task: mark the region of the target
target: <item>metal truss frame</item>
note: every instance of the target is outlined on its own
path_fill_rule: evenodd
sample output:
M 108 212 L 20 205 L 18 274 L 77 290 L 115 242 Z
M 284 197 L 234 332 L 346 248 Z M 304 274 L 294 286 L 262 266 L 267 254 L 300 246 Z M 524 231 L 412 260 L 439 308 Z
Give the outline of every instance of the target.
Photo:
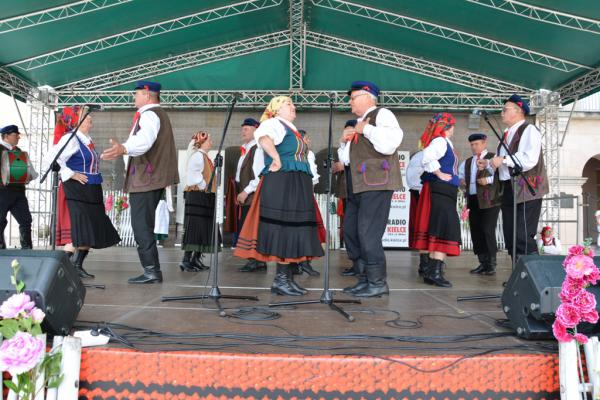
M 537 21 L 594 34 L 600 34 L 600 21 L 571 14 L 541 7 L 513 0 L 465 0 L 468 2 L 513 14 L 526 18 Z
M 36 96 L 38 92 L 37 88 L 33 87 L 33 86 L 23 79 L 8 71 L 7 69 L 0 67 L 0 88 L 13 94 L 16 96 L 21 98 L 26 101 L 26 100 Z
M 553 92 L 545 90 L 541 90 L 531 97 L 531 105 L 533 110 L 537 110 L 536 119 L 537 125 L 540 130 L 542 138 L 542 149 L 549 181 L 549 194 L 546 196 L 552 199 L 544 201 L 541 212 L 540 220 L 556 229 L 560 219 L 560 200 L 556 199 L 560 196 L 560 141 L 559 122 L 560 94 L 557 92 Z
M 291 96 L 296 106 L 302 108 L 320 109 L 329 107 L 329 91 L 306 91 L 296 92 L 267 90 L 259 91 L 212 91 L 161 91 L 161 103 L 164 107 L 173 108 L 216 109 L 226 108 L 230 103 L 235 93 L 240 93 L 241 97 L 238 101 L 236 107 L 241 108 L 263 108 L 273 96 L 284 95 Z M 475 108 L 493 110 L 502 109 L 503 100 L 513 93 L 467 93 L 445 92 L 405 92 L 385 91 L 380 94 L 379 104 L 394 109 L 417 109 L 427 110 L 436 109 L 471 110 Z M 60 106 L 82 104 L 101 104 L 109 108 L 133 108 L 131 91 L 63 91 L 58 93 Z M 348 98 L 345 91 L 335 92 L 334 105 L 337 109 L 348 109 Z
M 600 67 L 599 67 L 566 84 L 557 90 L 560 94 L 562 105 L 576 100 L 587 94 L 600 86 Z
M 68 18 L 100 10 L 125 3 L 130 2 L 134 0 L 83 0 L 64 5 L 50 8 L 26 14 L 0 20 L 0 34 L 6 33 Z
M 269 34 L 198 50 L 127 68 L 107 73 L 57 86 L 57 90 L 69 89 L 74 90 L 97 90 L 116 86 L 144 78 L 177 71 L 205 64 L 228 59 L 261 51 L 272 49 L 289 45 L 289 31 L 281 31 Z
M 346 56 L 352 57 L 412 72 L 483 91 L 494 92 L 532 92 L 533 90 L 525 87 L 460 69 L 454 68 L 441 64 L 379 48 L 319 33 L 308 31 L 306 37 L 306 45 Z
M 304 34 L 305 30 L 304 19 L 304 0 L 289 0 L 290 44 L 290 90 L 301 90 L 303 87 L 304 63 L 304 53 L 305 49 L 304 44 Z
M 281 5 L 283 0 L 247 0 L 233 4 L 211 9 L 134 29 L 69 47 L 39 55 L 5 65 L 28 71 L 66 60 L 108 49 L 117 46 L 175 31 L 237 15 L 240 15 Z
M 342 0 L 311 0 L 312 4 L 318 7 L 324 8 L 389 24 L 395 26 L 407 29 L 453 41 L 524 61 L 565 72 L 570 72 L 580 69 L 592 69 L 590 67 L 567 60 L 484 37 L 422 20 L 358 4 Z

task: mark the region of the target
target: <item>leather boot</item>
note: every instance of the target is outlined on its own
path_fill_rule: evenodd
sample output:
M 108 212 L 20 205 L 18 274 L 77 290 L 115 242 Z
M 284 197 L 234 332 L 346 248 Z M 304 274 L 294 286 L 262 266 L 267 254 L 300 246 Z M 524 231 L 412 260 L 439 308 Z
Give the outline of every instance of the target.
M 20 232 L 20 244 L 22 249 L 32 249 L 32 245 L 31 228 L 26 229 L 22 229 L 21 227 L 19 228 Z
M 429 253 L 420 253 L 420 260 L 418 270 L 418 275 L 422 277 L 423 275 L 424 277 L 429 261 Z
M 292 275 L 300 275 L 302 274 L 302 270 L 299 264 L 294 262 L 289 264 Z
M 202 271 L 210 269 L 210 267 L 206 265 L 202 262 L 202 253 L 200 252 L 194 251 L 192 255 L 191 262 L 194 267 L 197 271 Z
M 290 280 L 289 276 L 291 275 L 290 264 L 279 264 L 278 262 L 275 276 L 271 288 L 271 292 L 278 295 L 282 295 L 299 296 L 303 294 L 300 292 L 295 290 L 290 284 Z
M 353 262 L 353 266 L 343 269 L 341 273 L 342 276 L 353 276 L 357 275 L 358 272 L 356 268 L 355 270 L 355 262 Z
M 318 271 L 314 270 L 312 266 L 309 261 L 303 261 L 298 264 L 298 268 L 299 267 L 301 272 L 305 272 L 306 273 L 310 276 L 317 277 L 321 275 Z
M 367 286 L 361 290 L 355 291 L 352 295 L 358 297 L 378 297 L 389 294 L 389 288 L 386 281 L 386 267 L 385 262 L 381 264 L 371 264 L 366 266 Z
M 486 268 L 480 273 L 483 275 L 489 275 L 487 276 L 495 275 L 497 265 L 496 254 L 492 254 L 494 255 L 489 255 L 487 258 Z
M 475 274 L 480 274 L 486 269 L 487 259 L 487 254 L 483 253 L 484 254 L 479 254 L 477 255 L 479 262 L 479 266 L 471 270 L 470 269 L 470 273 Z
M 354 267 L 358 273 L 355 275 L 359 281 L 353 286 L 347 287 L 343 289 L 344 293 L 352 294 L 363 289 L 368 286 L 364 260 L 363 261 L 359 259 L 354 261 Z
M 428 270 L 427 278 L 431 281 L 433 285 L 441 287 L 445 287 L 447 288 L 452 287 L 452 284 L 444 278 L 443 272 L 443 268 L 445 264 L 442 260 L 431 259 L 430 266 Z
M 75 256 L 74 255 L 74 260 L 73 264 L 80 278 L 94 278 L 95 276 L 85 271 L 82 266 L 84 261 L 87 256 L 89 252 L 89 250 L 77 250 L 77 252 Z
M 129 278 L 127 283 L 134 284 L 146 284 L 158 282 L 162 282 L 163 278 L 160 270 L 160 266 L 156 266 L 150 265 L 152 266 L 143 266 L 144 273 L 136 277 Z
M 289 283 L 292 288 L 303 295 L 309 293 L 307 292 L 309 291 L 302 287 L 294 281 L 294 275 L 292 269 L 293 268 L 290 268 L 288 273 Z
M 181 271 L 190 272 L 195 272 L 198 270 L 192 262 L 192 251 L 184 251 L 183 259 L 179 265 Z

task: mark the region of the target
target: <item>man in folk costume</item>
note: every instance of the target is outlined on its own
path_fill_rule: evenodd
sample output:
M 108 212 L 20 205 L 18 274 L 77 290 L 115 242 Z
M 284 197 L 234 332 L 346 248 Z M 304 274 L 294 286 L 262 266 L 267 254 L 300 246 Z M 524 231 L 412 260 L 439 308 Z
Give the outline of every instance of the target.
M 467 205 L 469 212 L 469 225 L 474 252 L 478 258 L 480 264 L 469 272 L 474 274 L 493 275 L 496 271 L 496 264 L 497 243 L 495 234 L 502 196 L 500 183 L 498 177 L 498 172 L 492 173 L 487 169 L 479 170 L 477 166 L 477 160 L 489 160 L 496 155 L 487 151 L 487 136 L 482 133 L 473 133 L 468 137 L 473 155 L 461 163 L 459 167 L 459 178 L 465 186 Z
M 148 81 L 136 81 L 134 100 L 137 109 L 129 137 L 125 143 L 121 144 L 115 139 L 110 139 L 111 147 L 103 152 L 102 158 L 108 160 L 125 155 L 129 156 L 124 185 L 124 191 L 130 193 L 131 216 L 133 232 L 137 245 L 139 258 L 144 271 L 140 276 L 129 278 L 128 283 L 136 284 L 162 282 L 162 275 L 154 233 L 155 215 L 156 208 L 166 187 L 179 183 L 175 142 L 168 114 L 160 107 L 160 84 Z
M 497 155 L 490 160 L 478 160 L 478 166 L 482 169 L 490 166 L 498 171 L 503 192 L 501 205 L 504 237 L 507 250 L 511 253 L 513 245 L 513 190 L 516 191 L 517 212 L 516 219 L 517 226 L 516 245 L 516 257 L 523 255 L 538 253 L 535 237 L 541 210 L 543 196 L 549 192 L 549 184 L 541 146 L 541 133 L 536 127 L 525 120 L 530 111 L 528 103 L 518 95 L 513 95 L 505 100 L 502 112 L 502 120 L 509 128 L 504 132 L 503 141 L 516 160 L 522 166 L 523 175 L 535 190 L 535 195 L 531 194 L 522 176 L 515 177 L 515 188 L 511 182 L 511 174 L 515 165 L 503 146 L 499 143 Z
M 352 287 L 344 288 L 345 292 L 358 297 L 371 297 L 384 295 L 389 293 L 386 277 L 386 260 L 382 242 L 382 238 L 387 225 L 393 192 L 402 188 L 399 160 L 397 153 L 403 137 L 403 133 L 394 114 L 386 108 L 378 107 L 376 103 L 379 95 L 379 89 L 375 84 L 365 81 L 355 81 L 348 92 L 352 112 L 359 117 L 355 128 L 346 128 L 340 140 L 339 159 L 345 166 L 348 196 L 344 224 L 344 237 L 349 257 L 352 261 L 357 272 L 358 283 Z
M 236 205 L 238 221 L 238 235 L 241 230 L 251 205 L 256 190 L 260 181 L 260 174 L 264 167 L 264 153 L 261 151 L 257 151 L 258 147 L 254 137 L 254 133 L 261 123 L 252 118 L 247 118 L 242 122 L 241 136 L 243 144 L 240 147 L 240 156 L 237 166 L 235 179 L 237 192 Z M 265 262 L 251 259 L 238 271 L 245 272 L 266 271 L 267 267 Z
M 9 211 L 19 224 L 20 244 L 22 249 L 32 249 L 31 229 L 32 219 L 25 191 L 25 183 L 11 183 L 4 185 L 3 180 L 9 181 L 7 176 L 0 176 L 0 249 L 6 249 L 6 244 L 4 238 L 4 231 L 8 223 L 7 216 Z M 20 133 L 16 125 L 9 125 L 0 129 L 0 159 L 5 151 L 23 151 L 17 146 L 20 139 Z M 27 156 L 27 170 L 32 173 L 28 180 L 37 178 L 38 174 L 33 168 L 31 161 Z

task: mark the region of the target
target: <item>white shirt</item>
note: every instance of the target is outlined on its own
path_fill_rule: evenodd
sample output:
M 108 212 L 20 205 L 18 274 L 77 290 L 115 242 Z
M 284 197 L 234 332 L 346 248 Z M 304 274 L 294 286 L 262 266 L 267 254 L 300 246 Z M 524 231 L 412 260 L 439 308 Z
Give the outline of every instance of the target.
M 204 165 L 204 154 L 207 154 L 202 150 L 197 150 L 199 151 L 194 151 L 188 160 L 186 170 L 186 186 L 190 186 L 197 185 L 201 191 L 206 188 L 207 183 L 204 179 L 203 175 Z
M 470 184 L 468 190 L 468 195 L 476 195 L 477 193 L 476 187 L 477 183 L 476 181 L 477 179 L 477 157 L 474 155 L 472 158 L 470 169 Z M 458 172 L 459 180 L 466 181 L 466 176 L 465 171 L 466 159 L 459 165 Z M 480 155 L 480 159 L 484 158 L 488 152 L 485 148 Z M 488 183 L 489 184 L 493 184 L 493 175 L 486 178 Z
M 440 169 L 440 165 L 438 161 L 440 159 L 445 155 L 448 146 L 453 147 L 452 142 L 448 139 L 444 137 L 437 137 L 430 142 L 430 143 L 423 151 L 422 166 L 426 172 L 432 173 Z
M 541 254 L 556 255 L 560 255 L 562 249 L 560 240 L 556 238 L 554 238 L 554 245 L 550 245 L 546 246 L 543 245 L 543 240 L 541 239 L 537 239 L 537 242 L 538 250 Z
M 407 167 L 406 174 L 406 181 L 408 186 L 410 190 L 418 190 L 420 191 L 422 187 L 421 176 L 423 174 L 424 170 L 422 165 L 423 151 L 418 151 L 410 158 L 409 163 Z
M 259 147 L 255 150 L 252 168 L 255 178 L 242 190 L 248 194 L 255 192 L 258 185 L 260 181 L 260 174 L 264 166 L 264 152 Z M 242 165 L 247 155 L 251 148 L 258 143 L 254 139 L 249 142 L 242 145 L 246 150 L 245 154 L 240 156 L 240 158 L 238 161 L 236 173 L 235 180 L 238 184 L 240 181 L 240 174 Z
M 133 136 L 133 130 L 136 126 L 133 126 L 128 139 L 123 145 L 127 150 L 128 155 L 133 157 L 142 155 L 150 149 L 156 140 L 160 127 L 160 120 L 157 114 L 153 112 L 144 112 L 150 109 L 161 106 L 158 104 L 148 104 L 138 109 L 140 114 L 139 125 L 140 128 L 137 133 Z
M 254 137 L 256 141 L 259 148 L 261 148 L 259 139 L 264 136 L 268 136 L 272 139 L 275 146 L 279 145 L 283 140 L 286 134 L 284 124 L 291 128 L 293 130 L 297 132 L 298 131 L 294 124 L 282 118 L 278 117 L 274 117 L 264 121 L 260 125 L 254 132 Z
M 320 175 L 318 174 L 317 170 L 316 159 L 315 155 L 313 151 L 309 150 L 307 156 L 307 157 L 312 175 L 312 180 L 313 186 L 317 184 L 318 184 Z
M 517 150 L 514 156 L 522 166 L 524 172 L 530 170 L 538 164 L 541 148 L 541 133 L 534 125 L 529 124 L 523 133 Z M 499 177 L 502 182 L 510 179 L 509 167 L 514 167 L 514 164 L 510 158 L 511 157 L 506 157 L 499 169 Z M 507 146 L 510 144 L 517 130 L 526 120 L 521 120 L 508 129 Z M 498 152 L 498 156 L 506 156 L 507 154 L 503 146 L 500 146 L 500 150 Z
M 32 163 L 31 162 L 31 158 L 27 156 L 27 161 L 28 169 L 31 173 L 31 178 L 32 180 L 37 178 L 38 174 L 35 170 Z M 6 148 L 8 150 L 12 150 L 13 148 L 14 147 L 10 144 L 0 139 L 0 144 Z M 54 158 L 52 157 L 50 160 Z
M 76 138 L 72 138 L 56 162 L 60 165 L 60 176 L 62 181 L 64 182 L 72 178 L 72 177 L 76 172 L 83 173 L 82 171 L 73 171 L 66 165 L 67 161 L 76 153 L 80 151 L 79 142 L 77 138 L 86 146 L 92 143 L 92 139 L 88 136 L 80 131 L 76 133 Z M 69 139 L 71 136 L 70 132 L 62 136 L 58 143 L 52 147 L 47 158 L 47 162 L 52 161 L 56 155 Z
M 376 151 L 384 155 L 389 155 L 393 154 L 398 150 L 403 138 L 403 132 L 399 125 L 398 121 L 393 113 L 389 110 L 385 108 L 381 108 L 378 113 L 375 121 L 376 126 L 368 124 L 364 127 L 363 134 L 373 145 Z M 338 151 L 338 159 L 345 165 L 350 165 L 350 152 L 351 142 L 341 142 Z M 377 107 L 373 106 L 366 111 L 357 121 L 359 122 L 363 120 L 367 114 Z

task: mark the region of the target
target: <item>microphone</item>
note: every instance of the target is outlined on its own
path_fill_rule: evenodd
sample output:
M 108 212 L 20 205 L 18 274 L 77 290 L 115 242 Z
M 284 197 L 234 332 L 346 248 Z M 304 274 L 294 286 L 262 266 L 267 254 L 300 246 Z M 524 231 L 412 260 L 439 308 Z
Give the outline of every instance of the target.
M 472 115 L 483 116 L 483 115 L 487 115 L 489 113 L 485 110 L 481 110 L 483 109 L 474 108 L 472 112 Z
M 234 99 L 238 100 L 239 99 L 243 98 L 244 97 L 242 93 L 238 92 L 234 92 L 233 95 Z
M 85 104 L 84 107 L 88 109 L 90 113 L 91 112 L 98 111 L 102 111 L 104 108 L 104 106 L 99 104 Z
M 330 91 L 328 94 L 329 98 L 332 99 L 336 98 L 337 94 L 337 92 L 335 91 Z

